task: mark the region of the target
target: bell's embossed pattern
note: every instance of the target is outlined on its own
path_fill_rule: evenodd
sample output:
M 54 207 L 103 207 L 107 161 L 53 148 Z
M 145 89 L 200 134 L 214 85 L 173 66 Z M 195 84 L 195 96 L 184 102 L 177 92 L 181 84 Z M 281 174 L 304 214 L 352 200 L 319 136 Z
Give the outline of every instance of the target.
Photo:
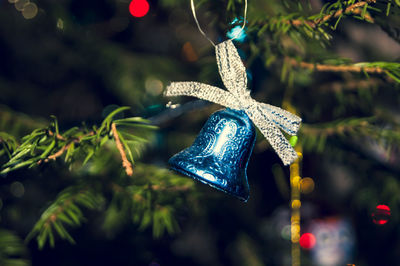
M 247 201 L 249 197 L 249 188 L 246 171 L 248 162 L 255 142 L 255 129 L 250 119 L 244 111 L 227 108 L 227 109 L 215 112 L 208 120 L 197 137 L 192 146 L 173 156 L 169 161 L 173 169 L 196 179 L 215 188 L 237 197 L 243 201 Z

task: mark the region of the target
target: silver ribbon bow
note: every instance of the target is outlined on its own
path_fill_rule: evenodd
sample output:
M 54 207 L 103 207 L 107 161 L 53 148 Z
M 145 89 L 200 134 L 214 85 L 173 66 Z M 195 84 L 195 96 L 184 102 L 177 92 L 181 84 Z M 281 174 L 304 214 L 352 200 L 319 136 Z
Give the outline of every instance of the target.
M 197 82 L 173 82 L 165 89 L 164 96 L 191 96 L 206 100 L 227 107 L 238 110 L 243 110 L 258 128 L 269 142 L 286 166 L 290 164 L 298 157 L 296 152 L 279 129 L 280 128 L 291 135 L 296 135 L 301 122 L 301 118 L 293 114 L 278 107 L 263 103 L 258 102 L 250 97 L 250 92 L 247 88 L 247 79 L 245 67 L 232 41 L 229 40 L 216 45 L 216 56 L 219 72 L 223 82 L 228 91 L 209 85 Z

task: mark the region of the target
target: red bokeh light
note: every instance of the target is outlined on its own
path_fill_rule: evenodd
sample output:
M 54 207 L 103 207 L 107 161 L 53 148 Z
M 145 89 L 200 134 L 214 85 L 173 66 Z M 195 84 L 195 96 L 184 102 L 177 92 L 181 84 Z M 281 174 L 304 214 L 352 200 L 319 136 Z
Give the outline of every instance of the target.
M 391 211 L 389 207 L 386 205 L 378 205 L 375 210 L 372 214 L 373 222 L 378 225 L 383 225 L 387 223 L 391 215 Z
M 142 17 L 146 15 L 148 13 L 149 9 L 149 3 L 145 0 L 132 0 L 129 6 L 129 10 L 132 16 L 137 17 Z
M 300 246 L 304 249 L 311 249 L 315 246 L 316 242 L 316 237 L 311 233 L 304 233 L 300 238 L 299 242 Z

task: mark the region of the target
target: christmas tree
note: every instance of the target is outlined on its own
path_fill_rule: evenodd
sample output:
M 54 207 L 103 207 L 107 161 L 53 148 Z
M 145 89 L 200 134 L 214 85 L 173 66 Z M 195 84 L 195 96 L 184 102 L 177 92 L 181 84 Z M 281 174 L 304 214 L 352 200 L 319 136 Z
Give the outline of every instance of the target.
M 400 115 L 398 109 L 400 102 L 400 0 L 299 1 L 248 0 L 195 1 L 193 7 L 198 15 L 193 19 L 190 0 L 144 0 L 54 1 L 7 0 L 0 4 L 0 265 L 299 265 L 396 265 L 400 246 L 399 230 L 400 214 Z M 289 167 L 284 165 L 268 141 L 258 129 L 255 145 L 247 167 L 250 197 L 246 203 L 169 169 L 168 158 L 191 145 L 211 114 L 221 109 L 220 105 L 191 97 L 170 98 L 163 95 L 170 82 L 195 81 L 226 89 L 220 75 L 213 43 L 217 45 L 232 38 L 245 67 L 248 88 L 254 101 L 280 107 L 301 117 L 302 122 L 296 136 L 284 135 L 299 156 Z

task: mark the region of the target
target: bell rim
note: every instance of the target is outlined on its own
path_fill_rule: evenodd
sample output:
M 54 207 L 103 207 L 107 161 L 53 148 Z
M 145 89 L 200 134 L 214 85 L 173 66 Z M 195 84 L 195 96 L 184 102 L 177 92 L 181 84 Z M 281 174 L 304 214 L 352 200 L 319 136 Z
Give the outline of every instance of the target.
M 178 167 L 175 165 L 171 165 L 171 169 L 172 169 L 182 174 L 190 177 L 202 183 L 212 187 L 225 193 L 237 198 L 243 202 L 247 202 L 250 196 L 250 194 L 248 190 L 247 197 L 247 198 L 238 194 L 233 193 L 230 191 L 218 186 L 204 178 L 193 173 L 183 168 L 179 167 Z

